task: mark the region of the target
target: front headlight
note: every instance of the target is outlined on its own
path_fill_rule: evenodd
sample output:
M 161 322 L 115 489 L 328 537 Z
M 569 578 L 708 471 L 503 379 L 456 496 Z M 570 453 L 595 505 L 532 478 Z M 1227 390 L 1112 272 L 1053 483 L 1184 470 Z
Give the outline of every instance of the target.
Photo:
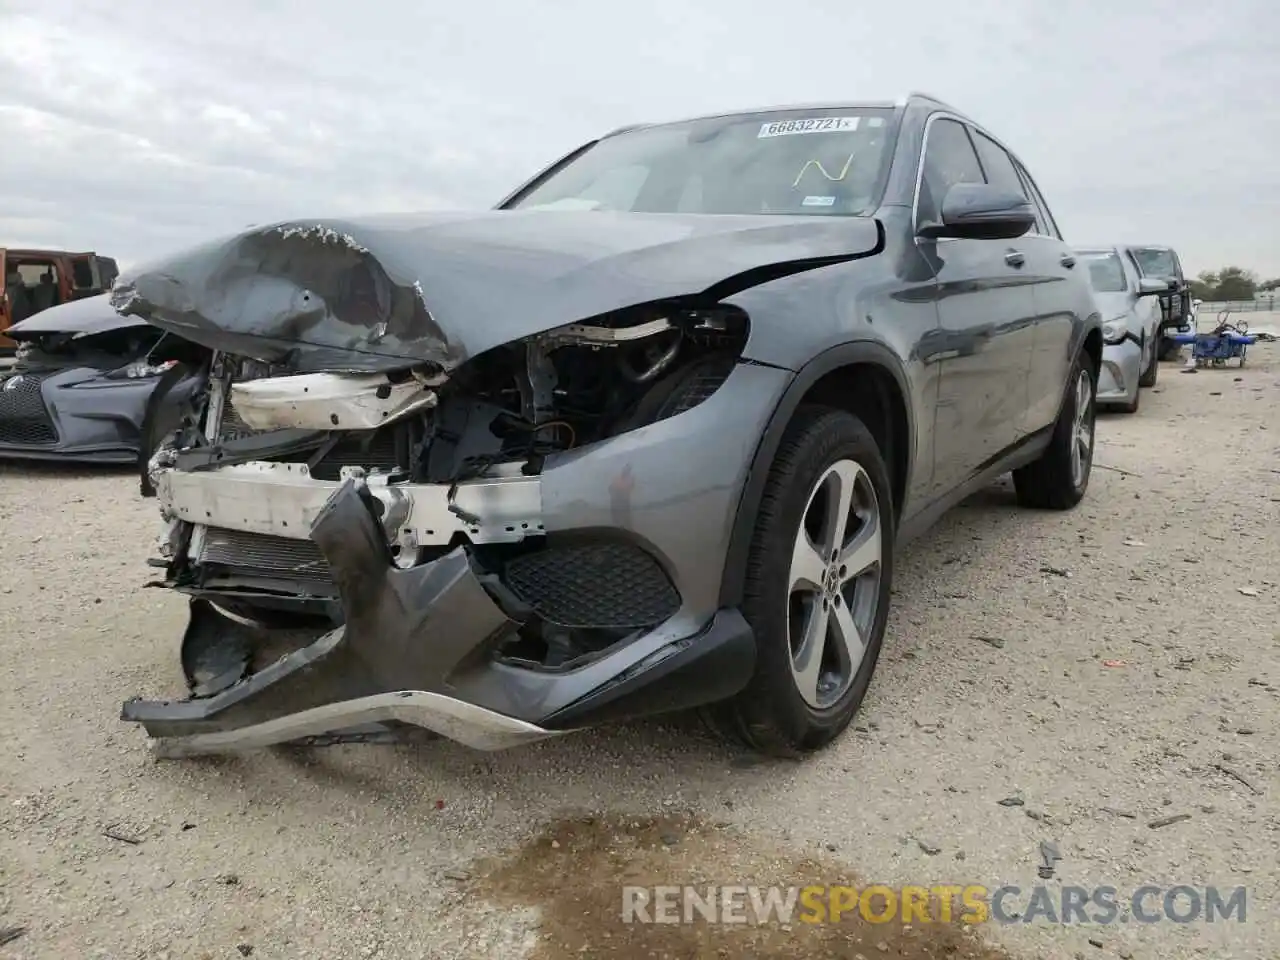
M 177 361 L 172 360 L 157 364 L 150 364 L 145 359 L 136 361 L 106 374 L 105 378 L 114 380 L 141 379 L 160 376 L 176 365 Z
M 1108 321 L 1103 324 L 1102 329 L 1104 340 L 1107 344 L 1115 344 L 1120 342 L 1124 339 L 1127 332 L 1126 318 L 1120 317 Z

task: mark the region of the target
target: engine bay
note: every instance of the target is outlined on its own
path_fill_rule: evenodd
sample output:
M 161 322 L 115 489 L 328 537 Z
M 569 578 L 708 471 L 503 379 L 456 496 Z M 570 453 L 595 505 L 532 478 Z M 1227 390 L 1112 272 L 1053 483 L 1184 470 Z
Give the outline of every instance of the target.
M 148 466 L 167 524 L 161 552 L 169 586 L 216 602 L 242 618 L 311 617 L 327 628 L 343 616 L 323 558 L 307 537 L 308 526 L 339 482 L 355 479 L 375 496 L 394 566 L 406 569 L 436 560 L 465 545 L 484 586 L 522 628 L 503 642 L 497 656 L 533 669 L 564 669 L 660 622 L 679 609 L 679 596 L 656 560 L 636 546 L 612 541 L 550 544 L 541 525 L 538 479 L 547 458 L 595 444 L 682 413 L 710 397 L 738 363 L 748 335 L 747 317 L 735 307 L 651 304 L 551 330 L 473 357 L 446 375 L 426 365 L 389 374 L 299 374 L 282 365 L 218 353 L 211 360 L 205 389 L 196 394 L 179 430 L 156 450 Z

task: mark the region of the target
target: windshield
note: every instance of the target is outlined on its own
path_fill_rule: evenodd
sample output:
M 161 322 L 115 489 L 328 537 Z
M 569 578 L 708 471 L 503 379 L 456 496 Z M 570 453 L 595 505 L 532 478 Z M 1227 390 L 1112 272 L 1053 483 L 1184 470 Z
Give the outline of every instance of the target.
M 1149 277 L 1164 277 L 1173 278 L 1177 276 L 1177 270 L 1172 251 L 1165 249 L 1139 249 L 1134 250 L 1134 255 L 1143 274 Z
M 1114 292 L 1123 292 L 1128 288 L 1122 263 L 1118 254 L 1114 252 L 1088 253 L 1082 255 L 1089 267 L 1091 283 L 1095 291 L 1107 293 Z
M 699 120 L 635 130 L 607 137 L 508 206 L 523 209 L 605 210 L 654 213 L 831 215 L 864 215 L 876 209 L 888 149 L 891 109 L 859 107 L 754 114 Z

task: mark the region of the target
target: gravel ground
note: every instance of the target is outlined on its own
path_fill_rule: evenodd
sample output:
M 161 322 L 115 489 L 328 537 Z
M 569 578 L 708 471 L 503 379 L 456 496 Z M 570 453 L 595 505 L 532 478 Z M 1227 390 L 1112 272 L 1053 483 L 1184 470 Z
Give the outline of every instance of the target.
M 1274 799 L 1280 787 L 1280 540 L 1267 534 L 1280 526 L 1280 347 L 1256 347 L 1248 368 L 1182 375 L 1169 363 L 1136 416 L 1103 418 L 1091 493 L 1074 514 L 1039 514 L 1015 510 L 1007 482 L 975 496 L 903 555 L 886 649 L 857 728 L 821 756 L 799 764 L 764 763 L 715 744 L 685 720 L 588 733 L 492 756 L 445 744 L 287 751 L 194 762 L 153 762 L 139 730 L 117 722 L 121 700 L 181 690 L 176 647 L 186 620 L 181 599 L 141 587 L 157 518 L 129 475 L 1 465 L 0 726 L 10 742 L 0 763 L 0 941 L 0 956 L 17 958 L 720 957 L 1274 958 L 1279 937 L 1280 823 Z M 1064 926 L 1043 921 L 985 925 L 966 935 L 946 925 L 623 926 L 621 884 L 840 882 L 1113 885 L 1124 895 L 1143 884 L 1248 887 L 1247 921 Z M 1057 845 L 1056 879 L 1038 881 L 1042 841 Z

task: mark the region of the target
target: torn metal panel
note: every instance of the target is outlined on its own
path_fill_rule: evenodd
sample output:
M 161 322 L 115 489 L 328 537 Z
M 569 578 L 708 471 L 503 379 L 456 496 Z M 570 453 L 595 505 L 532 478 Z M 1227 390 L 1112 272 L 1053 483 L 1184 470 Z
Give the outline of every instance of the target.
M 232 384 L 231 405 L 246 425 L 257 430 L 295 429 L 312 430 L 348 429 L 359 430 L 373 429 L 435 405 L 438 397 L 426 384 L 416 378 L 393 384 L 382 374 L 362 375 L 316 373 L 291 376 L 263 378 Z
M 881 248 L 881 227 L 876 219 L 797 216 L 730 216 L 513 210 L 460 214 L 438 213 L 341 221 L 291 222 L 256 229 L 166 258 L 119 277 L 112 291 L 112 305 L 125 316 L 137 316 L 207 347 L 270 362 L 286 362 L 298 372 L 373 372 L 431 363 L 445 372 L 492 348 L 628 307 L 702 295 L 714 299 L 781 276 L 869 255 Z
M 202 471 L 169 471 L 158 476 L 157 493 L 163 515 L 201 525 L 294 539 L 307 539 L 309 528 L 344 481 L 321 481 L 310 476 L 306 464 L 258 461 Z M 385 483 L 375 475 L 364 480 L 371 495 L 383 503 L 382 523 L 389 541 L 410 549 L 430 545 L 445 546 L 460 532 L 476 543 L 514 543 L 542 532 L 541 478 L 534 476 L 492 477 L 450 484 Z

